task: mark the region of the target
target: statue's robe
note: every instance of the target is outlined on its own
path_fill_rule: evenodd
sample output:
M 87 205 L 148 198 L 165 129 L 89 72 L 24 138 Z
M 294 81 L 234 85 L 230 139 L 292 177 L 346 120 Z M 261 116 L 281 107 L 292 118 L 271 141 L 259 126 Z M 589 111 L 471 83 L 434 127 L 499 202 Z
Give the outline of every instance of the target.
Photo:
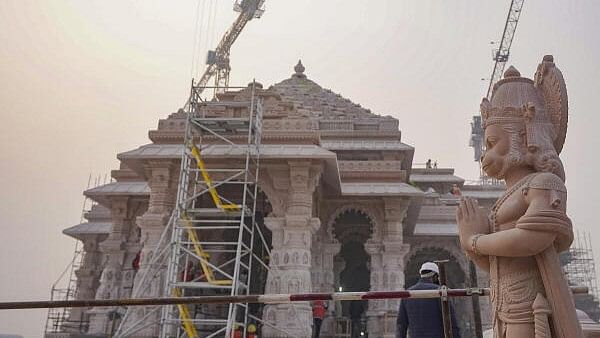
M 527 176 L 517 183 L 502 196 L 493 209 L 491 226 L 493 231 L 503 231 L 514 227 L 534 231 L 550 232 L 556 235 L 553 245 L 533 257 L 500 257 L 490 256 L 490 266 L 492 297 L 494 305 L 494 317 L 498 325 L 496 329 L 497 337 L 504 337 L 502 323 L 534 323 L 533 303 L 538 293 L 543 294 L 547 299 L 551 310 L 550 323 L 553 338 L 574 338 L 583 337 L 576 315 L 573 297 L 559 262 L 558 253 L 568 249 L 573 240 L 572 223 L 565 213 L 566 189 L 560 177 L 550 173 L 536 173 Z M 526 196 L 533 189 L 547 190 L 545 194 L 547 208 L 540 208 L 539 205 L 533 206 L 527 203 Z M 522 208 L 524 213 L 516 212 Z

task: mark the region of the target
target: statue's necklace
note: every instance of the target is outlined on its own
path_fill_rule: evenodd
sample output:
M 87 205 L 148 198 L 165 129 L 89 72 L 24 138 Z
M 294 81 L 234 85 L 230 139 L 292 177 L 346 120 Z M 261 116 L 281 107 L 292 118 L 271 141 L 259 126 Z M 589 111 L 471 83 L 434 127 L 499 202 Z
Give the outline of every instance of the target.
M 515 184 L 499 199 L 496 202 L 492 207 L 492 211 L 490 217 L 490 222 L 493 226 L 493 232 L 498 232 L 497 215 L 498 211 L 503 204 L 508 198 L 512 196 L 514 192 L 521 188 L 525 185 L 530 182 L 537 173 L 530 173 L 524 177 Z

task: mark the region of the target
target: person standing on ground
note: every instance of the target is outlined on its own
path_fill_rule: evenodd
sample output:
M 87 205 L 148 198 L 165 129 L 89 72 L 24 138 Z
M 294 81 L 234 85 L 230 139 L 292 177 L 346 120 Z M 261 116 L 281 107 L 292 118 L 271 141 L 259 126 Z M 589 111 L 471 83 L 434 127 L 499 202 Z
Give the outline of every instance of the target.
M 315 300 L 312 305 L 313 317 L 313 338 L 320 338 L 320 331 L 321 325 L 326 313 L 327 305 L 325 301 L 321 300 Z
M 365 309 L 365 301 L 351 301 L 349 309 L 352 326 L 351 331 L 351 338 L 355 338 L 359 337 L 362 330 L 362 315 Z
M 427 299 L 414 299 L 409 298 L 401 300 L 397 320 L 397 327 L 396 338 L 406 338 L 409 331 L 410 337 L 427 338 L 444 338 L 444 334 L 442 314 L 441 299 L 437 298 Z M 420 269 L 420 280 L 414 285 L 407 290 L 434 290 L 440 288 L 439 281 L 439 268 L 434 262 L 425 262 Z M 451 321 L 453 338 L 460 338 L 459 330 L 457 326 L 452 305 L 450 304 Z

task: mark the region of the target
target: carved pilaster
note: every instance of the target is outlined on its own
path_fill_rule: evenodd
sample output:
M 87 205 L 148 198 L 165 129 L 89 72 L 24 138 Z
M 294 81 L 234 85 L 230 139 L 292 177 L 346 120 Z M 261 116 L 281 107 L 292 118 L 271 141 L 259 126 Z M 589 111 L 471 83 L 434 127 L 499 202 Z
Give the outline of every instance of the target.
M 123 286 L 123 279 L 125 266 L 126 250 L 126 243 L 129 237 L 133 216 L 128 197 L 124 196 L 111 198 L 111 212 L 112 228 L 110 233 L 106 239 L 99 245 L 99 250 L 102 254 L 103 258 L 103 268 L 95 298 L 98 299 L 106 299 L 126 297 Z M 107 333 L 109 320 L 108 313 L 114 309 L 105 307 L 90 309 L 90 325 L 89 332 L 95 334 L 100 334 Z
M 371 239 L 365 245 L 365 249 L 371 258 L 371 290 L 375 291 L 386 290 L 400 290 L 404 288 L 404 260 L 410 249 L 410 245 L 403 242 L 403 235 L 402 223 L 406 215 L 409 203 L 408 198 L 384 198 L 384 212 L 383 239 Z M 369 334 L 379 337 L 394 336 L 394 328 L 400 300 L 389 299 L 381 301 L 370 301 L 367 313 Z
M 312 280 L 313 284 L 313 292 L 335 292 L 334 258 L 340 251 L 341 245 L 336 239 L 334 242 L 328 243 L 320 243 L 319 247 L 312 247 L 312 272 L 313 276 Z
M 261 174 L 259 180 L 259 184 L 262 191 L 268 196 L 269 202 L 272 208 L 271 216 L 280 217 L 285 216 L 287 208 L 287 195 L 290 183 L 289 180 L 289 169 L 287 165 L 268 165 L 265 169 L 261 169 Z
M 150 297 L 157 297 L 162 295 L 164 280 L 164 276 L 153 279 L 149 285 L 139 286 L 140 282 L 146 271 L 150 269 L 163 268 L 160 266 L 151 264 L 153 251 L 156 247 L 167 224 L 175 204 L 179 174 L 179 166 L 177 161 L 167 160 L 148 161 L 145 168 L 150 190 L 150 197 L 147 211 L 141 216 L 137 218 L 137 223 L 141 231 L 140 243 L 141 247 L 140 256 L 140 267 L 136 275 L 133 285 L 134 290 L 139 287 L 141 293 L 137 296 Z M 130 321 L 132 323 L 145 316 L 153 308 L 136 307 Z M 158 336 L 158 324 L 145 327 L 142 331 L 137 333 L 138 336 Z M 160 313 L 156 312 L 150 315 L 148 322 L 158 322 Z
M 390 240 L 402 242 L 403 238 L 402 237 L 403 233 L 402 224 L 407 212 L 409 204 L 409 199 L 405 197 L 398 197 L 394 198 L 384 198 L 384 220 L 385 224 L 384 229 L 384 237 Z
M 98 243 L 102 241 L 107 236 L 92 235 L 88 235 L 81 238 L 83 245 L 83 256 L 80 267 L 74 273 L 77 278 L 75 300 L 93 299 L 99 284 L 99 278 L 102 272 L 101 265 L 101 261 L 102 255 L 99 249 Z M 87 325 L 88 317 L 87 311 L 92 308 L 71 308 L 68 319 L 69 325 L 66 325 L 65 331 L 70 332 L 78 332 Z
M 322 167 L 313 165 L 310 161 L 289 161 L 287 170 L 270 171 L 269 174 L 276 175 L 269 177 L 263 190 L 267 195 L 270 201 L 277 201 L 273 207 L 273 214 L 265 219 L 265 224 L 272 232 L 272 243 L 273 249 L 271 253 L 270 269 L 267 280 L 266 293 L 303 293 L 312 291 L 311 270 L 311 257 L 312 235 L 320 228 L 320 220 L 312 215 L 312 209 L 313 193 L 321 175 Z M 286 337 L 290 335 L 284 332 L 300 337 L 311 337 L 312 312 L 309 303 L 297 303 L 294 304 L 266 305 L 264 311 L 264 317 L 267 322 L 285 331 L 282 331 L 263 326 L 263 337 Z M 287 191 L 279 188 L 288 187 Z

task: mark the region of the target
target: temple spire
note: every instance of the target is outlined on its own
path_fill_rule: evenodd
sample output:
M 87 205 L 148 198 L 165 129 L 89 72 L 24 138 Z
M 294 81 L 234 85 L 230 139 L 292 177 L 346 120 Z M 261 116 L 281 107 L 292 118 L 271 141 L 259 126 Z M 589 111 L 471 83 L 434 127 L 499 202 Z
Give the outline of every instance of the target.
M 295 74 L 294 73 L 292 77 L 301 78 L 306 78 L 306 75 L 304 74 L 305 68 L 302 63 L 301 60 L 298 60 L 298 62 L 294 68 Z

